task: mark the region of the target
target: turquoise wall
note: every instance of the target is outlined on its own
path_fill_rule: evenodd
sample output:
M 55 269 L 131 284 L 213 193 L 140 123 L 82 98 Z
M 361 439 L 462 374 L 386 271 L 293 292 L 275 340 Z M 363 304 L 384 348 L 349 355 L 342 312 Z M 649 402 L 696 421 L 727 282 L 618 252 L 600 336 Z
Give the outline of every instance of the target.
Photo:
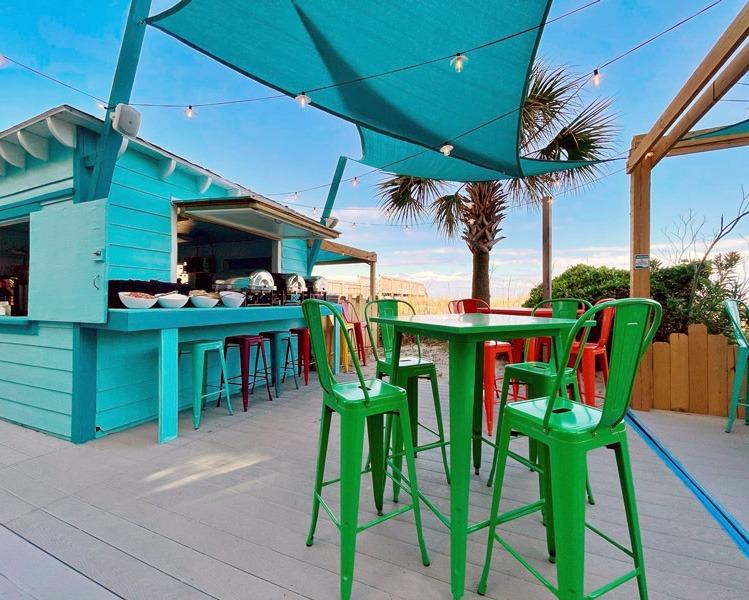
M 71 426 L 73 375 L 73 325 L 66 323 L 31 323 L 25 319 L 14 317 L 1 317 L 0 322 L 0 417 L 67 438 L 71 435 Z M 6 175 L 0 178 L 0 222 L 25 217 L 34 211 L 41 210 L 39 199 L 48 198 L 73 187 L 73 150 L 51 141 L 49 162 L 41 161 L 27 155 L 26 169 L 18 169 L 6 163 Z
M 308 247 L 306 240 L 296 239 L 282 240 L 282 271 L 288 273 L 298 273 L 306 276 L 307 270 Z
M 118 161 L 115 169 L 108 216 L 108 247 L 109 279 L 156 279 L 171 282 L 172 222 L 171 198 L 227 197 L 227 190 L 214 184 L 203 194 L 199 194 L 195 177 L 178 169 L 164 182 L 159 177 L 159 161 L 130 148 Z

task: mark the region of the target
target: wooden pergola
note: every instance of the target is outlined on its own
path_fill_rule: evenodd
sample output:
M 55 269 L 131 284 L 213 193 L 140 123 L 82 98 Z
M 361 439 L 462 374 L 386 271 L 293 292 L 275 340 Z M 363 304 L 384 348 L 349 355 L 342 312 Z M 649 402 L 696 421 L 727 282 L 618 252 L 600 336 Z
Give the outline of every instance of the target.
M 630 295 L 634 297 L 650 297 L 651 203 L 651 172 L 664 157 L 690 154 L 749 145 L 749 132 L 719 134 L 720 128 L 691 131 L 701 118 L 731 90 L 749 70 L 749 2 L 747 2 L 726 30 L 717 41 L 662 114 L 647 133 L 634 136 L 626 168 L 630 176 L 631 201 L 630 214 L 631 233 L 630 246 Z M 642 361 L 632 398 L 632 408 L 648 410 L 652 407 L 653 393 L 653 380 L 652 361 L 646 359 Z M 719 132 L 714 135 L 704 135 Z
M 749 133 L 710 136 L 705 138 L 689 139 L 712 130 L 690 131 L 697 123 L 749 70 L 749 44 L 744 43 L 749 35 L 749 1 L 742 9 L 655 123 L 648 133 L 634 136 L 626 168 L 631 177 L 631 265 L 630 290 L 631 296 L 650 296 L 650 229 L 651 171 L 663 158 L 667 157 L 749 145 Z

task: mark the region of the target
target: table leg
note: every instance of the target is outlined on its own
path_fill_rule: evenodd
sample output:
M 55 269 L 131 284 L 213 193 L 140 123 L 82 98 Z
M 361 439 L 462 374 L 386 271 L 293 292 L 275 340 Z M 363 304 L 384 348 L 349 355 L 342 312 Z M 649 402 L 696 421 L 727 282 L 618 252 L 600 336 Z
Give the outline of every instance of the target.
M 473 395 L 473 419 L 472 423 L 473 459 L 473 463 L 475 474 L 479 474 L 481 465 L 482 443 L 483 400 L 484 346 L 484 341 L 475 344 L 475 357 Z
M 476 349 L 477 345 L 473 342 L 467 342 L 457 339 L 449 341 L 449 407 L 451 452 L 450 457 L 451 480 L 450 493 L 451 577 L 451 587 L 454 600 L 463 598 L 465 585 L 466 559 L 471 450 L 475 393 L 471 394 L 475 381 Z
M 176 438 L 178 434 L 178 329 L 161 329 L 159 342 L 158 409 L 158 443 L 165 443 Z

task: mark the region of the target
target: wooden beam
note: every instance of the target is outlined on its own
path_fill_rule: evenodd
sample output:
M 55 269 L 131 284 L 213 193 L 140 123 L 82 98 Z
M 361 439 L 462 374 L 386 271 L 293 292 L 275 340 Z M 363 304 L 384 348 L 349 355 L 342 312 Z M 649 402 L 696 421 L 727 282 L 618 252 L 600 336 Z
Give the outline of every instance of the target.
M 552 257 L 552 197 L 548 196 L 542 199 L 542 299 L 547 300 L 552 298 L 552 271 L 551 267 Z
M 627 164 L 627 172 L 632 172 L 636 165 L 640 163 L 666 132 L 712 79 L 719 70 L 749 35 L 749 3 L 747 3 L 719 39 L 652 127 L 637 146 L 630 154 Z
M 370 263 L 370 300 L 375 300 L 377 297 L 377 284 L 376 265 L 376 261 Z
M 373 252 L 363 250 L 328 240 L 321 240 L 320 249 L 339 254 L 348 256 L 355 259 L 359 262 L 373 263 L 377 261 L 377 254 Z
M 650 208 L 651 172 L 649 160 L 645 161 L 638 163 L 631 174 L 631 192 L 630 225 L 631 238 L 630 243 L 630 297 L 650 297 Z
M 749 146 L 749 131 L 748 133 L 734 134 L 701 139 L 683 140 L 670 149 L 666 156 L 677 156 L 716 150 L 735 148 Z
M 749 70 L 749 44 L 746 44 L 715 79 L 713 83 L 706 89 L 673 126 L 668 133 L 655 143 L 652 149 L 653 155 L 651 162 L 651 167 L 658 163 L 667 153 L 686 134 Z

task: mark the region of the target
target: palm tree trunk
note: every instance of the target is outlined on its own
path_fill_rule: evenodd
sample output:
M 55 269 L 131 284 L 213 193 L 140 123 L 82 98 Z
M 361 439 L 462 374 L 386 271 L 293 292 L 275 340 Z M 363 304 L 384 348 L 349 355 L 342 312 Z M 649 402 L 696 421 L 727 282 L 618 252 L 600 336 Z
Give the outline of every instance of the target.
M 471 296 L 474 298 L 479 298 L 490 304 L 490 289 L 489 266 L 489 260 L 490 256 L 489 252 L 478 250 L 473 250 L 472 280 L 472 291 Z

